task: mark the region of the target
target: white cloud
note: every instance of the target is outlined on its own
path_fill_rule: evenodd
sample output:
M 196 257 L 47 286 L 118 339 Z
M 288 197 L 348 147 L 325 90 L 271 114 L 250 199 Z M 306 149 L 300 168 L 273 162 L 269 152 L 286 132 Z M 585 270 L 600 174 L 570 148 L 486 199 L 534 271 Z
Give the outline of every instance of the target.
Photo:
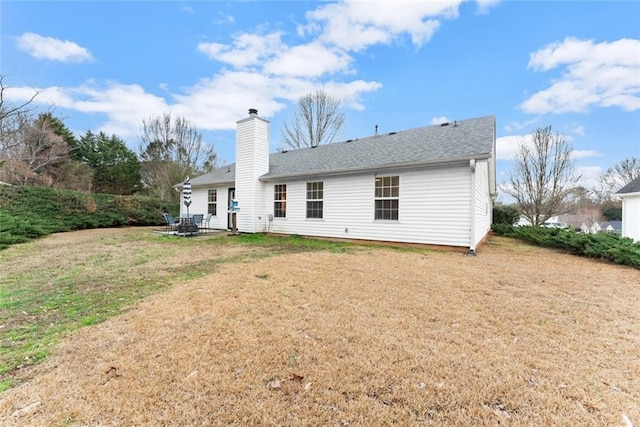
M 238 68 L 245 68 L 251 66 L 256 66 L 267 60 L 271 59 L 275 54 L 287 47 L 281 42 L 282 32 L 274 32 L 274 33 L 262 35 L 258 34 L 243 33 L 233 36 L 233 41 L 231 45 L 227 45 L 219 43 L 211 43 L 203 42 L 198 44 L 197 50 L 205 54 L 208 58 L 220 61 L 234 66 Z
M 101 84 L 90 81 L 78 87 L 60 87 L 36 88 L 39 93 L 33 104 L 58 107 L 103 116 L 106 120 L 96 130 L 114 133 L 123 138 L 138 136 L 142 119 L 168 111 L 192 121 L 202 130 L 233 130 L 237 119 L 251 107 L 259 108 L 260 116 L 269 117 L 281 110 L 289 103 L 319 87 L 318 83 L 302 78 L 287 76 L 271 76 L 255 71 L 235 71 L 227 70 L 208 78 L 204 78 L 179 93 L 169 93 L 165 98 L 149 93 L 140 85 L 109 82 Z M 363 109 L 362 95 L 380 89 L 381 83 L 356 80 L 349 82 L 330 81 L 320 84 L 328 93 L 341 99 L 344 106 L 357 110 Z M 30 99 L 34 93 L 34 88 L 11 86 L 4 94 L 8 102 L 17 102 Z M 161 85 L 162 91 L 168 91 L 166 85 Z
M 443 123 L 447 123 L 450 121 L 447 117 L 443 116 L 439 117 L 435 117 L 430 120 L 431 125 L 438 125 Z
M 104 114 L 109 118 L 97 129 L 108 134 L 116 134 L 122 137 L 129 137 L 137 135 L 143 119 L 167 110 L 167 104 L 163 98 L 148 93 L 138 84 L 123 84 L 115 82 L 109 82 L 104 86 L 100 86 L 91 82 L 69 91 L 77 97 L 72 106 L 68 107 L 82 112 Z
M 476 0 L 476 1 L 478 8 L 478 14 L 484 14 L 488 13 L 490 8 L 494 7 L 496 5 L 501 1 L 499 0 Z
M 532 134 L 527 134 L 525 135 L 510 135 L 496 138 L 496 158 L 500 160 L 511 160 L 515 159 L 520 144 L 532 145 Z M 594 150 L 572 150 L 572 158 L 577 159 L 602 156 L 602 154 Z M 561 135 L 568 143 L 574 139 L 569 135 Z
M 520 121 L 514 121 L 506 125 L 505 126 L 505 130 L 508 132 L 518 131 L 525 128 L 529 128 L 532 125 L 540 121 L 541 118 L 542 117 L 538 116 L 531 119 L 519 122 Z
M 362 94 L 375 91 L 381 88 L 382 84 L 378 82 L 369 82 L 361 80 L 358 80 L 347 83 L 333 82 L 324 83 L 325 90 L 330 94 L 341 99 L 343 104 L 355 110 L 364 110 L 365 107 L 361 98 Z
M 574 159 L 578 159 L 596 157 L 601 157 L 602 155 L 601 153 L 595 150 L 573 150 L 572 153 L 572 158 Z
M 496 138 L 496 158 L 499 160 L 513 160 L 516 156 L 517 151 L 518 153 L 519 144 L 523 143 L 530 144 L 532 140 L 531 133 L 527 135 L 517 135 L 505 136 Z
M 353 0 L 347 0 L 342 2 L 325 5 L 307 13 L 308 25 L 303 27 L 305 32 L 315 34 L 320 33 L 319 37 L 322 42 L 333 45 L 352 51 L 361 51 L 372 45 L 379 44 L 388 44 L 405 33 L 410 36 L 413 44 L 418 47 L 429 41 L 440 25 L 438 18 L 454 18 L 458 16 L 458 8 L 463 0 L 429 1 L 378 1 L 374 2 Z
M 536 114 L 553 113 L 585 112 L 594 107 L 619 107 L 626 111 L 632 111 L 640 109 L 640 45 L 639 39 L 621 39 L 610 43 L 606 42 L 596 43 L 592 40 L 582 40 L 570 37 L 559 43 L 553 43 L 531 54 L 528 67 L 536 71 L 548 71 L 562 66 L 566 67 L 560 79 L 554 80 L 550 87 L 536 93 L 519 106 L 526 112 Z
M 576 168 L 576 174 L 581 177 L 579 184 L 587 188 L 596 188 L 599 184 L 599 177 L 603 172 L 603 168 L 599 166 L 582 166 Z
M 38 59 L 44 59 L 63 62 L 70 62 L 79 63 L 87 61 L 91 61 L 94 59 L 88 50 L 71 41 L 55 39 L 56 38 L 42 36 L 38 34 L 27 32 L 17 38 L 17 44 L 19 49 Z
M 585 126 L 580 124 L 574 123 L 571 130 L 573 133 L 583 137 L 585 136 Z
M 308 77 L 319 77 L 325 74 L 338 72 L 347 73 L 353 59 L 343 51 L 326 47 L 316 42 L 308 44 L 299 45 L 283 52 L 265 64 L 263 69 L 266 73 L 276 75 L 286 75 Z
M 218 25 L 235 23 L 235 18 L 231 15 L 220 13 L 219 14 L 218 18 L 214 20 L 214 24 Z

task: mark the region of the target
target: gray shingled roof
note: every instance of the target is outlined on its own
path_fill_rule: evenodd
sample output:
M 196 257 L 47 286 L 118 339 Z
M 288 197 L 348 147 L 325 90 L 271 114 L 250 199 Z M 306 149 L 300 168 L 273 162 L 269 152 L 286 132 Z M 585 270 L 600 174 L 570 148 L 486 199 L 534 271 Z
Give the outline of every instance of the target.
M 458 121 L 445 126 L 438 125 L 382 134 L 344 142 L 321 145 L 315 148 L 308 148 L 269 154 L 270 171 L 261 177 L 262 180 L 269 180 L 314 175 L 347 173 L 355 171 L 426 164 L 434 164 L 473 159 L 490 158 L 493 154 L 495 135 L 495 116 L 488 116 Z M 193 186 L 235 182 L 235 163 L 190 180 Z
M 635 193 L 640 192 L 640 176 L 639 176 L 619 190 L 616 194 L 622 194 Z

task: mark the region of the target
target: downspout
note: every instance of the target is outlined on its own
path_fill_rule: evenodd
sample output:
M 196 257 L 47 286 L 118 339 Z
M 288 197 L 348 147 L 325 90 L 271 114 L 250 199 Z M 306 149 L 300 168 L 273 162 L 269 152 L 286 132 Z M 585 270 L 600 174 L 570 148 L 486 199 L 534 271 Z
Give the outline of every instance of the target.
M 475 230 L 476 226 L 475 223 L 476 217 L 475 213 L 476 195 L 476 159 L 471 159 L 469 164 L 470 168 L 470 189 L 471 193 L 470 202 L 470 221 L 469 250 L 468 255 L 475 256 Z

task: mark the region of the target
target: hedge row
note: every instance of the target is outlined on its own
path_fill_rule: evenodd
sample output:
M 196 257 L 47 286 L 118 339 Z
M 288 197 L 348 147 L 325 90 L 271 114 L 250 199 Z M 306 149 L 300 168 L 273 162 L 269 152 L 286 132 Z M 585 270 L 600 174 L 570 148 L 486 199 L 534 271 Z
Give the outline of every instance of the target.
M 25 242 L 31 239 L 52 233 L 91 228 L 102 228 L 126 225 L 138 225 L 143 226 L 165 224 L 161 213 L 166 212 L 177 214 L 179 209 L 178 204 L 144 196 L 121 196 L 105 194 L 93 194 L 69 190 L 37 187 L 2 186 L 0 190 L 0 250 L 12 244 Z
M 526 226 L 522 227 L 500 224 L 494 224 L 492 228 L 497 234 L 521 239 L 541 246 L 554 248 L 563 250 L 576 255 L 606 260 L 618 264 L 640 267 L 640 242 L 635 243 L 632 239 L 623 237 L 612 233 L 586 234 L 578 233 L 572 230 Z

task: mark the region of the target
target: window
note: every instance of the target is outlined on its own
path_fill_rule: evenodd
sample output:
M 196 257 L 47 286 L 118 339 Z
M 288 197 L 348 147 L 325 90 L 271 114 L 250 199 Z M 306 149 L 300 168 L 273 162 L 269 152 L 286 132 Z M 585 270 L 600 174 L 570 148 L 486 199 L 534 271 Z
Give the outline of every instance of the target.
M 391 176 L 387 177 L 375 177 L 375 220 L 398 220 L 399 196 L 399 176 Z
M 282 184 L 274 185 L 274 217 L 279 218 L 286 218 L 286 185 Z
M 307 202 L 306 207 L 306 218 L 316 218 L 320 219 L 323 218 L 323 182 L 308 182 L 306 185 Z
M 217 190 L 215 189 L 209 189 L 208 192 L 208 214 L 213 215 L 211 216 L 216 216 L 217 212 Z

